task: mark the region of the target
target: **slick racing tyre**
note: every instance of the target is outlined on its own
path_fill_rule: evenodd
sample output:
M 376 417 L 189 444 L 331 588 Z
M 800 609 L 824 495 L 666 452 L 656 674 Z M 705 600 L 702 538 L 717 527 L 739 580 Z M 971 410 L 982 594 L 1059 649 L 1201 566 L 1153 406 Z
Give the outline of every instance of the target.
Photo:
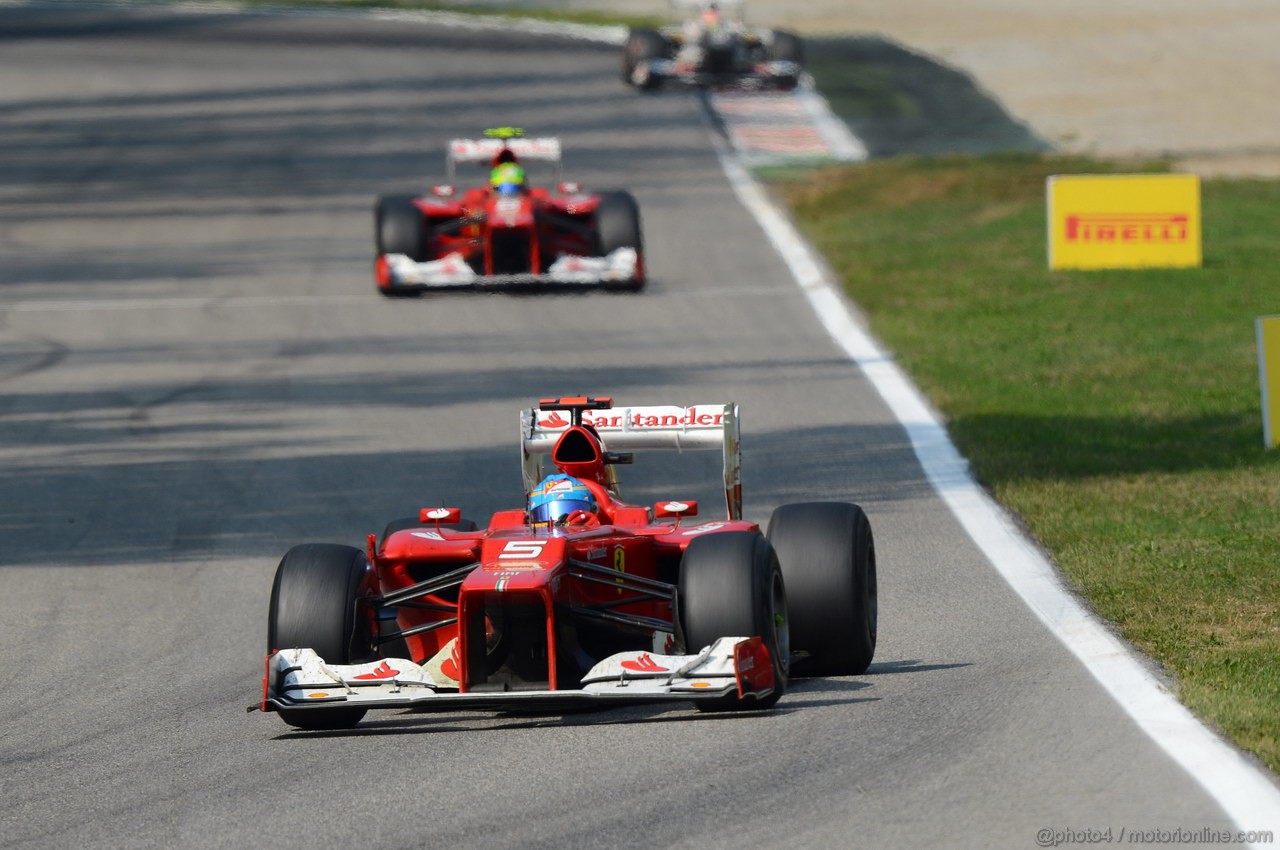
M 373 637 L 374 624 L 368 607 L 359 603 L 360 598 L 373 594 L 373 577 L 364 553 L 353 547 L 330 544 L 302 544 L 289 550 L 278 566 L 271 595 L 268 625 L 268 651 L 308 646 L 329 663 L 342 664 L 362 663 L 376 658 Z M 354 727 L 366 713 L 364 709 L 336 708 L 332 709 L 279 710 L 280 717 L 289 725 L 304 729 L 341 729 Z
M 379 197 L 375 209 L 375 241 L 378 254 L 403 254 L 415 261 L 421 262 L 427 259 L 428 243 L 425 226 L 425 218 L 414 202 L 413 195 Z
M 413 195 L 380 196 L 375 207 L 375 245 L 379 264 L 386 262 L 382 258 L 388 254 L 402 254 L 417 262 L 422 262 L 428 258 L 429 246 L 425 217 L 414 202 Z M 399 287 L 379 274 L 378 287 L 382 295 L 389 297 L 398 297 L 421 294 L 418 289 Z
M 863 673 L 872 661 L 876 644 L 878 600 L 875 551 L 870 523 L 860 506 L 844 503 L 806 503 L 781 506 L 774 511 L 766 533 L 777 554 L 786 583 L 790 615 L 792 645 L 798 653 L 809 653 L 797 659 L 796 673 L 808 675 L 853 675 Z
M 601 200 L 595 212 L 598 256 L 606 256 L 619 248 L 630 247 L 636 250 L 638 261 L 636 280 L 624 284 L 621 288 L 633 291 L 641 290 L 646 283 L 640 213 L 637 202 L 631 194 L 624 190 L 607 190 L 600 192 Z
M 778 701 L 787 685 L 790 663 L 790 646 L 787 598 L 777 557 L 768 541 L 757 532 L 733 531 L 697 537 L 688 545 L 681 564 L 678 587 L 678 615 L 688 652 L 697 652 L 722 637 L 761 637 L 773 662 L 776 686 L 772 694 L 761 699 L 739 700 L 736 694 L 720 700 L 702 701 L 696 704 L 703 710 L 761 709 L 770 707 Z
M 624 50 L 622 64 L 622 80 L 643 90 L 655 88 L 660 83 L 660 79 L 652 75 L 646 75 L 642 81 L 637 82 L 634 77 L 637 66 L 652 59 L 664 58 L 668 51 L 666 41 L 658 30 L 648 29 L 631 29 Z
M 788 61 L 803 65 L 803 42 L 795 35 L 785 31 L 775 31 L 769 49 L 769 58 L 773 61 Z
M 775 31 L 768 52 L 770 60 L 777 61 L 789 61 L 799 65 L 803 65 L 803 53 L 802 42 L 796 35 L 783 31 Z M 793 91 L 799 84 L 799 76 L 792 74 L 776 76 L 773 83 L 780 91 Z

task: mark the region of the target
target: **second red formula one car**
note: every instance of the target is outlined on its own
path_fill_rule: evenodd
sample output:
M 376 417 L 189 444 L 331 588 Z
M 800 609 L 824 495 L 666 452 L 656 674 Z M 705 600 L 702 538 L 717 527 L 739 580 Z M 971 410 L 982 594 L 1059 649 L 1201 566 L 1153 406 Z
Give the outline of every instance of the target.
M 353 727 L 369 709 L 540 709 L 623 702 L 684 701 L 705 709 L 768 708 L 783 694 L 793 665 L 813 675 L 862 673 L 872 661 L 877 635 L 876 555 L 869 523 L 860 507 L 846 503 L 791 504 L 775 509 L 767 530 L 742 519 L 738 415 L 735 404 L 614 408 L 609 398 L 548 399 L 521 414 L 526 504 L 495 513 L 482 530 L 453 507 L 422 508 L 418 516 L 392 522 L 360 548 L 331 544 L 295 545 L 279 564 L 271 596 L 261 710 L 279 712 L 286 723 L 308 730 Z M 667 498 L 647 507 L 622 501 L 613 469 L 634 459 L 630 449 L 715 449 L 723 452 L 726 517 L 699 522 L 697 501 Z
M 560 180 L 561 146 L 557 138 L 525 138 L 517 127 L 488 130 L 483 140 L 453 139 L 448 146 L 448 183 L 433 186 L 429 195 L 395 195 L 378 198 L 375 211 L 376 283 L 386 296 L 418 293 L 434 288 L 544 286 L 600 286 L 635 291 L 646 283 L 639 207 L 628 191 L 584 192 L 579 184 Z M 456 186 L 458 164 L 487 164 L 488 181 L 460 192 Z M 525 163 L 548 162 L 555 168 L 554 190 L 531 185 L 525 172 Z

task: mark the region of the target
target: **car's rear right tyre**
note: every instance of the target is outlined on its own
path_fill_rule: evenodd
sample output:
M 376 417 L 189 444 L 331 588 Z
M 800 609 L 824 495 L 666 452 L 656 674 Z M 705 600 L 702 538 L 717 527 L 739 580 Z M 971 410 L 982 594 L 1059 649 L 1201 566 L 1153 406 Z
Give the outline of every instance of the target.
M 271 596 L 268 623 L 268 652 L 290 648 L 311 648 L 327 662 L 335 664 L 363 663 L 376 657 L 373 637 L 375 627 L 371 610 L 359 600 L 374 593 L 373 576 L 364 553 L 353 547 L 330 544 L 303 544 L 289 549 L 277 568 Z M 310 730 L 343 729 L 355 726 L 366 713 L 364 709 L 335 708 L 327 709 L 279 710 L 280 717 L 289 725 Z
M 698 702 L 698 707 L 705 710 L 725 710 L 767 708 L 776 703 L 785 690 L 788 679 L 791 653 L 786 592 L 777 559 L 768 541 L 759 532 L 733 531 L 698 536 L 688 545 L 681 564 L 678 586 L 678 615 L 687 651 L 695 652 L 723 637 L 761 637 L 774 667 L 775 688 L 769 696 L 759 699 L 739 700 L 735 694 L 724 699 Z
M 779 30 L 773 32 L 773 39 L 769 49 L 769 58 L 774 61 L 788 61 L 803 65 L 803 43 L 799 37 L 789 32 Z
M 877 636 L 878 600 L 875 549 L 870 523 L 861 507 L 846 503 L 804 503 L 781 506 L 774 511 L 766 532 L 777 554 L 787 586 L 793 648 L 808 656 L 796 662 L 796 673 L 815 675 L 855 675 L 864 672 L 873 659 Z

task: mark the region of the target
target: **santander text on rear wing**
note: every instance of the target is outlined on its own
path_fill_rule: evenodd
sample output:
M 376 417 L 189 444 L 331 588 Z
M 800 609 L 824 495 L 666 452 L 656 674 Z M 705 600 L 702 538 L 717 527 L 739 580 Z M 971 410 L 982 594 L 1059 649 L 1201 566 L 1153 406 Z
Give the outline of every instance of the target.
M 622 407 L 614 408 L 610 399 L 595 399 L 596 409 L 581 409 L 582 424 L 589 424 L 598 432 L 605 449 L 612 451 L 655 450 L 721 450 L 723 458 L 723 475 L 728 519 L 742 519 L 742 503 L 740 427 L 737 404 L 732 403 L 696 404 L 685 407 L 670 405 Z M 542 455 L 551 453 L 559 437 L 572 423 L 571 413 L 544 403 L 541 407 L 522 410 L 520 417 L 521 443 L 525 491 L 530 491 L 543 477 Z

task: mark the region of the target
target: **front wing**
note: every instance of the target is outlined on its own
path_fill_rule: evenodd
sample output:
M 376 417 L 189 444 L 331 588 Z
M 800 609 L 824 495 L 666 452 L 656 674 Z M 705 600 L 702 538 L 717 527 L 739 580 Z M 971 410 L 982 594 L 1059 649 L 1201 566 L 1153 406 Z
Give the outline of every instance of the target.
M 759 638 L 721 638 L 695 655 L 663 655 L 640 651 L 618 653 L 598 663 L 582 680 L 579 689 L 459 693 L 456 682 L 441 675 L 437 664 L 418 665 L 407 659 L 392 658 L 356 665 L 328 664 L 310 648 L 283 649 L 268 656 L 261 710 L 322 710 L 338 708 L 409 708 L 426 711 L 489 710 L 581 707 L 593 704 L 695 700 L 770 695 L 776 686 L 768 650 Z
M 651 59 L 637 64 L 632 73 L 632 84 L 642 88 L 658 83 L 673 82 L 695 87 L 718 87 L 752 89 L 793 87 L 800 78 L 802 71 L 798 64 L 790 61 L 772 61 L 758 65 L 750 69 L 727 72 L 712 72 L 684 69 L 671 59 Z
M 635 249 L 627 247 L 618 249 L 603 257 L 562 256 L 543 273 L 488 275 L 477 274 L 460 254 L 452 254 L 437 260 L 418 262 L 403 254 L 384 254 L 389 287 L 399 289 L 420 289 L 528 285 L 591 285 L 636 283 L 640 278 L 639 254 Z

